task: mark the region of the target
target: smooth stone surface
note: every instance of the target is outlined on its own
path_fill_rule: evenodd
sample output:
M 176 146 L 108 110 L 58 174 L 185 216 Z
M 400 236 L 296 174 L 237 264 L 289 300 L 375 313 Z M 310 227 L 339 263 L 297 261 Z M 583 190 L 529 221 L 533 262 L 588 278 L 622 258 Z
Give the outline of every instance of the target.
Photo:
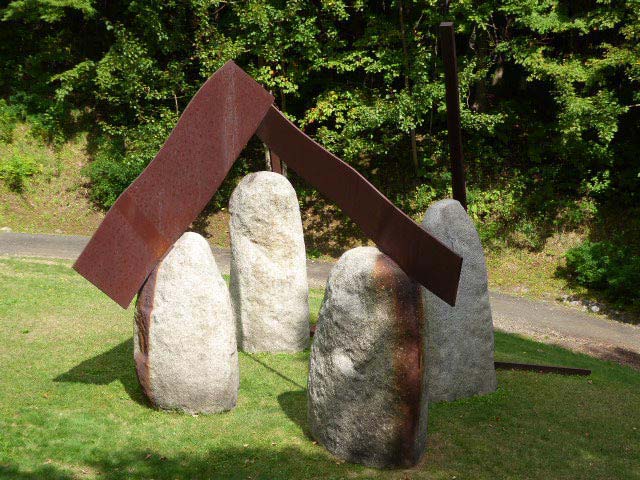
M 455 308 L 451 306 L 423 288 L 427 324 L 427 340 L 428 388 L 430 401 L 448 401 L 493 392 L 498 387 L 494 365 L 494 332 L 488 290 L 488 281 L 484 254 L 478 233 L 463 207 L 455 200 L 448 199 L 436 202 L 429 207 L 421 224 L 424 229 L 455 252 L 463 257 L 462 269 Z
M 308 396 L 308 420 L 313 437 L 335 455 L 351 462 L 377 467 L 411 466 L 418 462 L 425 450 L 427 435 L 427 398 L 424 359 L 423 316 L 421 290 L 391 259 L 373 247 L 359 247 L 344 253 L 331 271 L 311 350 Z
M 236 404 L 239 385 L 239 369 L 233 313 L 227 286 L 219 271 L 207 241 L 197 233 L 187 232 L 174 245 L 153 271 L 139 293 L 137 302 L 134 341 L 134 356 L 138 378 L 145 394 L 153 405 L 162 409 L 180 410 L 191 413 L 213 413 L 232 409 Z
M 295 190 L 284 176 L 271 172 L 258 172 L 247 175 L 234 190 L 229 202 L 231 247 L 230 290 L 236 317 L 238 348 L 248 352 L 295 352 L 304 350 L 309 344 L 309 323 L 308 288 L 306 268 L 306 256 L 300 210 Z

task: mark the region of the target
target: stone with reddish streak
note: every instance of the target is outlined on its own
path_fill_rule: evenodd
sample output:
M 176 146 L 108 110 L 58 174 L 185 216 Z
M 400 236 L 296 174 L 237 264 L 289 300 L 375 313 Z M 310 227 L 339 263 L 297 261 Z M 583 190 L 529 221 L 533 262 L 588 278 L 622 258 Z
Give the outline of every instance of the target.
M 207 241 L 197 233 L 187 232 L 173 246 L 152 272 L 140 291 L 136 307 L 134 343 L 134 357 L 138 378 L 145 394 L 151 403 L 158 408 L 184 411 L 190 413 L 213 413 L 232 409 L 236 404 L 239 385 L 239 371 L 234 319 L 227 286 L 219 271 Z
M 333 454 L 348 461 L 375 467 L 411 466 L 418 462 L 425 450 L 427 427 L 427 397 L 424 364 L 423 316 L 421 290 L 391 259 L 372 247 L 359 247 L 345 253 L 331 270 L 311 351 L 308 397 L 308 418 L 312 435 Z

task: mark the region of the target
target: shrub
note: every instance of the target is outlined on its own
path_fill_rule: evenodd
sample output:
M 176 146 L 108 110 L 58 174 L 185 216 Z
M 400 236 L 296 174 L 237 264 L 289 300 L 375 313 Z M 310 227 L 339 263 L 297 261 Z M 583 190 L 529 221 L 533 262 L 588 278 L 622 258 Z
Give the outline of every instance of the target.
M 20 193 L 23 192 L 28 178 L 42 171 L 42 164 L 38 162 L 35 157 L 26 155 L 20 155 L 13 151 L 6 160 L 0 161 L 0 178 L 10 190 Z
M 129 159 L 125 162 L 125 156 L 122 151 L 123 149 L 119 142 L 101 137 L 98 142 L 97 152 L 93 161 L 85 167 L 84 172 L 89 178 L 91 182 L 90 198 L 94 203 L 103 208 L 110 208 L 120 194 L 141 172 L 145 165 Z
M 587 241 L 582 244 L 569 250 L 566 254 L 567 270 L 579 284 L 591 288 L 605 292 L 613 301 L 623 304 L 640 305 L 640 293 L 637 288 L 640 283 L 640 257 L 627 247 L 604 241 L 600 242 L 593 242 Z
M 154 157 L 168 136 L 176 122 L 177 118 L 174 114 L 165 112 L 158 119 L 131 129 L 117 129 L 113 135 L 102 135 L 94 139 L 96 152 L 93 161 L 86 167 L 85 172 L 91 182 L 90 198 L 100 207 L 107 208 L 111 207 L 120 194 L 132 183 Z
M 0 142 L 7 143 L 11 143 L 13 137 L 13 133 L 18 121 L 16 110 L 7 104 L 4 100 L 0 99 Z

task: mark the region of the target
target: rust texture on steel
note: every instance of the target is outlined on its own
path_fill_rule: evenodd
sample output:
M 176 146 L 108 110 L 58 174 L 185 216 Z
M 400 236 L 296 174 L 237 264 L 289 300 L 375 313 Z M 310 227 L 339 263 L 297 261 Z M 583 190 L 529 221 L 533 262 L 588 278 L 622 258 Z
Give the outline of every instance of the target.
M 275 152 L 271 151 L 270 152 L 270 159 L 271 169 L 273 172 L 282 174 L 283 172 L 282 163 L 280 159 Z
M 462 259 L 411 220 L 353 168 L 315 143 L 289 121 L 272 104 L 274 98 L 233 62 L 228 62 L 207 81 L 190 102 L 173 131 L 154 160 L 117 200 L 74 265 L 75 269 L 124 308 L 128 306 L 155 265 L 196 218 L 215 193 L 249 139 L 255 132 L 267 145 L 276 159 L 285 162 L 303 178 L 343 209 L 368 236 L 411 277 L 451 305 L 455 304 Z
M 127 307 L 155 265 L 188 227 L 211 199 L 240 153 L 257 128 L 274 98 L 234 63 L 227 63 L 202 86 L 185 110 L 171 134 L 155 158 L 144 171 L 119 197 L 74 265 L 76 270 L 123 307 Z
M 508 362 L 498 362 L 494 362 L 495 369 L 519 370 L 524 371 L 529 371 L 541 373 L 553 373 L 567 375 L 587 376 L 591 374 L 591 370 L 571 367 L 556 366 L 544 365 L 528 364 Z
M 465 176 L 464 172 L 461 133 L 460 106 L 455 38 L 454 26 L 452 22 L 441 22 L 440 27 L 440 34 L 445 73 L 445 79 L 447 114 L 448 140 L 450 148 L 450 152 L 452 175 L 452 186 L 453 198 L 459 201 L 465 210 L 467 209 Z
M 316 143 L 302 132 L 272 105 L 256 133 L 287 165 L 329 199 L 337 204 L 376 244 L 381 251 L 390 257 L 411 277 L 451 305 L 455 303 L 462 258 L 427 233 L 394 205 L 357 171 Z

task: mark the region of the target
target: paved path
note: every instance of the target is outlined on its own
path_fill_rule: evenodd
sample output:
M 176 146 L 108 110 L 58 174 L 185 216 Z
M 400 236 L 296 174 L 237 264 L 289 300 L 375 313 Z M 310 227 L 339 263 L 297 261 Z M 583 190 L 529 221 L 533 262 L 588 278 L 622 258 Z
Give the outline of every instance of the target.
M 65 235 L 31 234 L 0 232 L 0 255 L 11 256 L 56 258 L 70 260 L 75 260 L 89 241 L 89 237 Z M 332 263 L 307 260 L 307 270 L 310 286 L 318 288 L 324 288 Z M 230 269 L 230 250 L 213 246 L 212 248 L 218 267 L 223 274 L 228 274 Z
M 553 302 L 533 300 L 491 291 L 491 303 L 495 327 L 506 332 L 521 334 L 546 343 L 552 343 L 602 358 L 633 366 L 640 369 L 640 327 L 615 321 L 603 315 L 597 315 L 588 313 Z
M 494 316 L 494 325 L 500 330 L 525 335 L 547 343 L 553 343 L 584 352 L 603 358 L 613 360 L 640 368 L 640 327 L 625 324 L 611 320 L 602 315 L 594 315 L 552 302 L 532 300 L 496 292 L 491 292 L 491 303 Z M 88 241 L 88 237 L 76 236 L 9 233 L 1 232 L 0 237 L 0 255 L 59 258 L 73 260 L 78 256 Z M 308 260 L 307 268 L 310 285 L 314 287 L 323 288 L 333 263 Z M 219 267 L 224 274 L 229 272 L 230 253 L 228 249 L 213 247 L 213 252 Z

